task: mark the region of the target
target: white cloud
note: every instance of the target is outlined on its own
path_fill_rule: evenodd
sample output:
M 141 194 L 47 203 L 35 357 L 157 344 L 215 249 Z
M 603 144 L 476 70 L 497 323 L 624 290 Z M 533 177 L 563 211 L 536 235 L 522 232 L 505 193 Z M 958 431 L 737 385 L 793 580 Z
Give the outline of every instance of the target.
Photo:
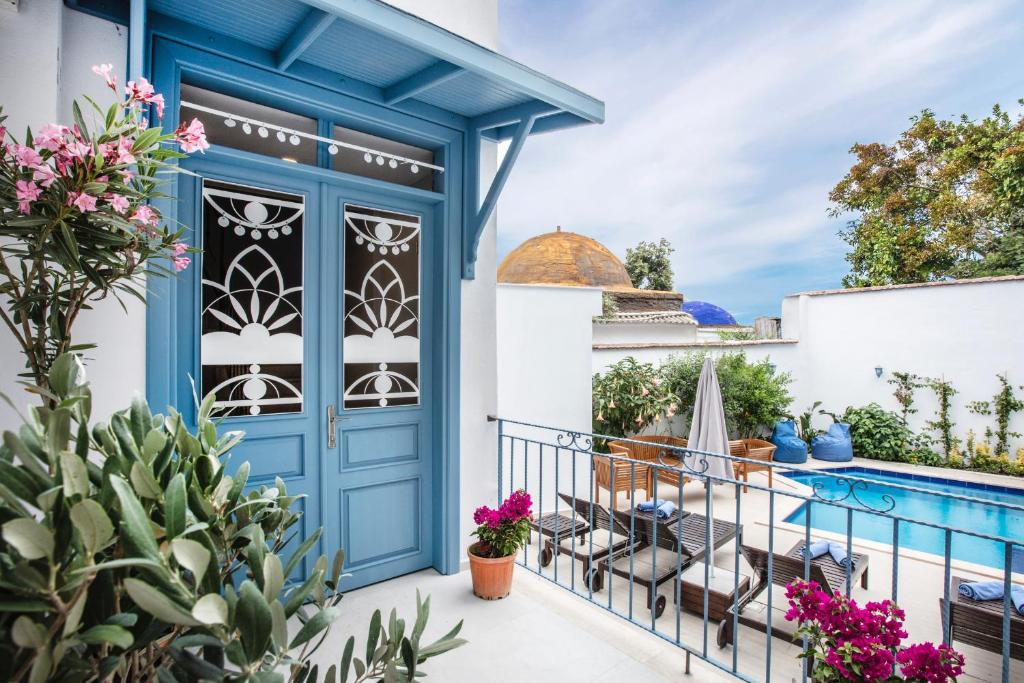
M 680 286 L 736 278 L 765 265 L 766 248 L 798 262 L 836 251 L 836 223 L 826 218 L 827 192 L 850 164 L 845 150 L 857 139 L 886 139 L 905 127 L 906 116 L 928 105 L 930 95 L 956 85 L 958 76 L 1017 27 L 1003 17 L 1005 5 L 996 3 L 938 4 L 934 2 L 835 3 L 831 4 L 698 5 L 685 15 L 653 12 L 623 14 L 623 3 L 599 4 L 574 24 L 559 52 L 571 55 L 554 70 L 541 62 L 546 44 L 517 43 L 518 36 L 506 36 L 508 52 L 585 88 L 607 102 L 607 123 L 530 139 L 498 205 L 501 241 L 509 246 L 556 225 L 595 236 L 619 254 L 640 239 L 669 238 L 676 247 L 675 266 Z

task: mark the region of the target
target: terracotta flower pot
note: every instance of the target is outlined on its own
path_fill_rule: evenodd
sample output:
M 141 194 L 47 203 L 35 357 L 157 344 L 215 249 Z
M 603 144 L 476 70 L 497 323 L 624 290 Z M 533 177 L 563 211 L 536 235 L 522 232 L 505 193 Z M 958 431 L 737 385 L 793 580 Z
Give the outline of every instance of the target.
M 488 600 L 497 600 L 508 596 L 510 594 L 515 555 L 498 558 L 487 558 L 476 555 L 473 551 L 478 544 L 474 544 L 468 549 L 468 553 L 472 578 L 473 592 L 477 597 Z

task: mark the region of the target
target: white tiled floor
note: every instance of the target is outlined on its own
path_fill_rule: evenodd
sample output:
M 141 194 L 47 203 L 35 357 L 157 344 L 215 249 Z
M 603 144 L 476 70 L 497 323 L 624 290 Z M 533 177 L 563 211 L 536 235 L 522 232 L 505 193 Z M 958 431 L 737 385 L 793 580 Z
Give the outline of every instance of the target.
M 566 590 L 573 574 L 577 590 L 582 590 L 579 564 L 561 556 L 557 563 L 561 587 L 552 583 L 554 564 L 543 570 L 546 580 L 519 566 L 511 597 L 490 603 L 476 598 L 471 594 L 469 574 L 443 576 L 428 570 L 352 592 L 341 602 L 344 616 L 317 657 L 317 662 L 338 662 L 345 638 L 355 633 L 358 652 L 365 647 L 365 633 L 373 609 L 380 608 L 386 616 L 393 605 L 406 620 L 413 619 L 416 589 L 432 596 L 431 622 L 424 640 L 443 634 L 460 618 L 466 621 L 462 632 L 470 644 L 425 665 L 430 681 L 441 683 L 479 682 L 492 683 L 598 681 L 662 682 L 673 681 L 722 681 L 737 680 L 694 657 L 691 677 L 684 676 L 685 655 L 681 649 Z M 908 612 L 907 628 L 913 641 L 941 639 L 938 598 L 941 594 L 943 568 L 939 557 L 900 552 L 900 603 Z M 883 544 L 855 541 L 855 549 L 870 555 L 870 589 L 855 588 L 854 597 L 860 601 L 887 598 L 891 589 L 892 550 Z M 743 497 L 742 516 L 745 543 L 767 548 L 767 494 L 753 489 Z M 740 672 L 756 680 L 765 680 L 766 639 L 764 633 L 741 627 L 737 663 Z M 772 642 L 772 680 L 784 683 L 800 680 L 796 647 L 776 638 Z M 955 644 L 967 655 L 966 681 L 999 681 L 999 656 Z M 687 613 L 680 617 L 680 640 L 700 650 L 703 640 L 703 619 Z M 659 589 L 670 604 L 655 626 L 664 637 L 675 639 L 676 621 L 670 581 Z M 734 495 L 723 487 L 715 487 L 715 514 L 729 520 L 734 512 Z M 783 552 L 801 537 L 801 529 L 781 524 L 775 533 L 775 547 Z M 614 579 L 612 607 L 622 612 L 628 611 L 629 581 Z M 732 648 L 717 649 L 714 624 L 709 625 L 709 655 L 731 665 Z M 954 562 L 954 572 L 964 576 L 996 575 L 992 569 Z M 684 491 L 686 509 L 701 505 L 705 494 L 699 485 L 690 485 Z M 715 553 L 715 566 L 731 569 L 735 563 L 732 543 Z M 634 619 L 648 620 L 642 589 L 634 589 Z M 1024 680 L 1024 665 L 1014 661 L 1010 680 Z M 795 483 L 776 477 L 776 490 L 793 489 Z M 782 496 L 777 496 L 776 520 L 786 517 Z M 607 606 L 608 586 L 593 598 Z M 764 474 L 756 474 L 751 480 L 766 485 Z M 749 568 L 741 561 L 741 574 L 749 574 Z M 537 547 L 532 548 L 529 562 L 533 565 Z M 778 604 L 785 603 L 780 593 L 775 593 Z

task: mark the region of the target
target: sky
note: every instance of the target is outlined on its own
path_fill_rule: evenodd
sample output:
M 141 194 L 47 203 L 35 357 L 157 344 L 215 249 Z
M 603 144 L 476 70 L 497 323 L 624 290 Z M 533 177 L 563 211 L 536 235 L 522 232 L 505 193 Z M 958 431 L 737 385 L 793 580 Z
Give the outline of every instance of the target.
M 606 123 L 535 136 L 527 140 L 498 206 L 498 259 L 530 237 L 556 227 L 597 238 L 622 258 L 629 246 L 666 237 L 672 244 L 676 288 L 690 300 L 706 300 L 727 308 L 743 323 L 762 315 L 779 315 L 782 298 L 788 293 L 839 287 L 847 270 L 845 245 L 837 235 L 849 217 L 829 218 L 828 193 L 854 162 L 848 150 L 855 142 L 893 142 L 920 110 L 927 107 L 941 116 L 985 116 L 996 102 L 1016 113 L 1024 93 L 1024 1 L 1007 1 L 761 2 L 674 0 L 499 0 L 501 52 L 606 102 Z

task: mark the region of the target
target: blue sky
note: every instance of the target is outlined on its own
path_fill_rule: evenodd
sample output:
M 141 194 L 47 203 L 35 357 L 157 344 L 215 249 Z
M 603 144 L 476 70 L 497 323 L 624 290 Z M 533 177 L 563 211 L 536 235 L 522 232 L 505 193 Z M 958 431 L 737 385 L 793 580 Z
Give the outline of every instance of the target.
M 689 299 L 708 300 L 730 309 L 741 321 L 779 313 L 781 298 L 791 292 L 838 287 L 847 270 L 844 243 L 835 235 L 845 222 L 827 217 L 828 192 L 853 163 L 848 150 L 854 142 L 891 141 L 908 126 L 908 118 L 927 106 L 943 116 L 984 116 L 996 101 L 1016 112 L 1024 89 L 1024 2 L 789 2 L 565 0 L 500 0 L 500 51 L 606 101 L 607 123 L 530 138 L 499 202 L 498 259 L 528 237 L 561 227 L 597 238 L 620 256 L 637 241 L 666 237 L 673 243 L 676 286 Z

